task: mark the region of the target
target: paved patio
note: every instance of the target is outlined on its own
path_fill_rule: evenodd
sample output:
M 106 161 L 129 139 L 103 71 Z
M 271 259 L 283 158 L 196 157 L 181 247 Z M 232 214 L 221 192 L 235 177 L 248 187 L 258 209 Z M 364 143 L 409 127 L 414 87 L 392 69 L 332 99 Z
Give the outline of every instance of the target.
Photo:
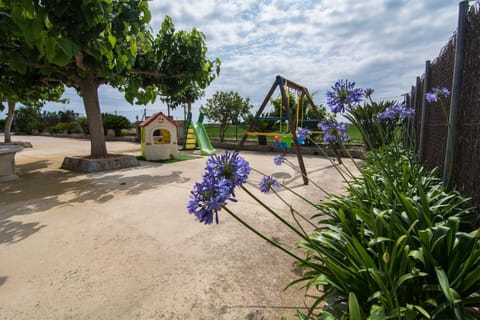
M 168 164 L 144 162 L 138 167 L 117 171 L 82 174 L 59 169 L 64 155 L 89 155 L 90 143 L 85 140 L 32 136 L 14 136 L 13 141 L 30 141 L 34 148 L 27 148 L 16 155 L 16 164 L 21 173 L 19 181 L 0 183 L 0 319 L 279 319 L 282 315 L 294 320 L 295 309 L 304 307 L 304 291 L 298 287 L 283 291 L 284 287 L 299 275 L 292 259 L 253 234 L 224 212 L 220 212 L 220 224 L 208 226 L 198 223 L 185 207 L 194 182 L 200 179 L 206 161 L 205 157 Z M 293 247 L 298 239 L 243 192 L 237 193 L 238 203 L 230 203 L 229 207 L 253 225 L 286 246 Z M 315 201 L 323 199 L 322 193 L 312 185 L 304 186 L 301 178 L 291 167 L 274 165 L 272 153 L 241 152 L 253 168 L 274 176 L 298 192 Z M 339 174 L 327 159 L 317 156 L 304 156 L 309 177 L 331 192 L 342 192 L 342 183 Z M 140 155 L 140 144 L 126 142 L 108 142 L 108 152 Z M 308 215 L 316 212 L 286 191 L 280 191 L 287 202 Z M 260 195 L 264 201 L 288 218 L 289 210 L 272 194 Z M 261 176 L 253 173 L 247 187 L 253 191 Z

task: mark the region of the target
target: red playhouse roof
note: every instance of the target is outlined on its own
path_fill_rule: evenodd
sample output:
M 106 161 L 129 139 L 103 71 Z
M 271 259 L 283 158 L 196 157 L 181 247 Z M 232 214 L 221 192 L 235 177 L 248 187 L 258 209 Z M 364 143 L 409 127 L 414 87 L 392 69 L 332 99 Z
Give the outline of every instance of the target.
M 147 126 L 156 120 L 157 118 L 162 117 L 164 118 L 172 124 L 177 127 L 177 124 L 172 119 L 161 112 L 157 112 L 159 113 L 154 114 L 139 124 L 139 127 L 145 127 Z

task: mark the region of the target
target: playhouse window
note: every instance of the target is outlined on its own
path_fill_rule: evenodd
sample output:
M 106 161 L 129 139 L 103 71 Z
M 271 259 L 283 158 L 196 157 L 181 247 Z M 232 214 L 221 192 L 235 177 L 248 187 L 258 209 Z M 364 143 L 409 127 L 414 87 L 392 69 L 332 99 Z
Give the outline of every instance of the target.
M 170 133 L 168 130 L 164 129 L 158 129 L 153 132 L 153 140 L 154 144 L 169 144 L 170 142 Z

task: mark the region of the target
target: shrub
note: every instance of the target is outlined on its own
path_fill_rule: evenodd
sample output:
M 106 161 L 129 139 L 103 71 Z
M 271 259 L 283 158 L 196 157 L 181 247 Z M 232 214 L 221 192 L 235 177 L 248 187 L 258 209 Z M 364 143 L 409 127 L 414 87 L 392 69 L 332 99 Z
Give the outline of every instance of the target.
M 39 107 L 30 107 L 21 107 L 16 110 L 14 114 L 14 118 L 12 127 L 13 131 L 26 134 L 32 134 L 36 130 L 43 129 L 39 127 L 41 127 L 41 123 L 38 116 L 39 112 Z
M 59 133 L 63 133 L 72 134 L 75 130 L 77 133 L 79 129 L 77 123 L 75 122 L 61 122 L 53 126 L 49 127 L 49 132 L 54 134 Z
M 345 116 L 353 125 L 360 129 L 359 131 L 366 146 L 371 149 L 376 149 L 389 144 L 393 141 L 396 125 L 396 119 L 385 119 L 382 121 L 378 121 L 378 115 L 383 113 L 387 109 L 396 105 L 396 101 L 383 101 L 378 103 L 373 101 L 366 103 L 347 110 Z
M 365 89 L 355 88 L 355 82 L 351 82 L 347 80 L 338 80 L 329 92 L 327 90 L 327 102 L 332 113 L 336 115 L 341 114 L 349 120 L 360 132 L 365 145 L 370 149 L 377 149 L 392 143 L 399 132 L 404 130 L 407 119 L 413 116 L 414 110 L 392 101 L 375 102 L 372 98 L 373 89 Z
M 480 245 L 475 231 L 470 231 L 472 225 L 476 224 L 474 212 L 467 204 L 465 198 L 452 191 L 447 191 L 440 180 L 417 164 L 412 153 L 401 149 L 392 147 L 370 154 L 362 171 L 362 177 L 348 184 L 348 193 L 344 196 L 333 196 L 330 203 L 320 205 L 320 213 L 317 218 L 328 216 L 328 220 L 322 220 L 323 225 L 311 234 L 310 238 L 299 243 L 300 247 L 308 250 L 307 263 L 300 264 L 308 270 L 298 281 L 305 281 L 307 288 L 323 286 L 324 295 L 316 304 L 326 300 L 333 301 L 326 311 L 348 317 L 344 305 L 353 293 L 363 316 L 375 319 L 395 318 L 400 319 L 415 319 L 419 317 L 462 319 L 473 318 L 477 311 L 471 308 L 479 304 L 480 272 L 476 266 L 480 261 Z
M 88 119 L 84 117 L 77 119 L 77 124 L 81 129 L 83 133 L 83 134 L 88 135 L 89 133 Z
M 102 115 L 104 131 L 106 136 L 109 129 L 114 130 L 114 133 L 116 137 L 120 137 L 122 132 L 122 129 L 128 129 L 132 127 L 132 126 L 129 120 L 125 117 L 124 116 L 108 114 L 104 113 Z

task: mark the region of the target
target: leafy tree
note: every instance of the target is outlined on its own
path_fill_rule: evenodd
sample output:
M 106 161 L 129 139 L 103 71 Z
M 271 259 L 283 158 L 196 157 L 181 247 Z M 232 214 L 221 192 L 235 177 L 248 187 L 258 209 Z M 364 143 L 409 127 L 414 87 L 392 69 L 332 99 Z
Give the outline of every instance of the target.
M 211 98 L 207 99 L 206 104 L 201 106 L 200 111 L 204 113 L 206 117 L 214 121 L 218 122 L 220 126 L 219 131 L 219 137 L 221 141 L 224 141 L 224 134 L 229 125 L 238 123 L 240 119 L 246 115 L 252 107 L 249 101 L 249 98 L 244 99 L 235 92 L 231 91 L 227 92 L 217 91 Z
M 104 130 L 105 130 L 105 136 L 108 129 L 114 130 L 114 133 L 116 137 L 120 137 L 121 135 L 121 130 L 123 129 L 127 129 L 132 127 L 131 122 L 125 117 L 120 115 L 116 115 L 105 113 L 103 114 L 102 114 Z
M 42 107 L 48 101 L 67 102 L 67 99 L 60 99 L 64 91 L 64 86 L 60 83 L 55 83 L 49 84 L 42 81 L 41 75 L 37 72 L 33 71 L 27 74 L 23 75 L 16 71 L 10 64 L 0 62 L 0 101 L 7 101 L 8 111 L 4 129 L 4 142 L 7 143 L 11 142 L 11 129 L 17 102 L 30 107 Z M 26 132 L 30 132 L 34 129 L 30 123 L 29 128 Z M 0 103 L 0 112 L 5 109 L 4 105 Z
M 281 96 L 276 97 L 278 98 L 274 98 L 270 99 L 270 100 L 271 105 L 272 103 L 273 109 L 269 114 L 269 116 L 274 117 L 280 117 L 281 114 L 283 117 L 287 117 L 287 115 L 282 104 L 282 100 Z M 292 116 L 294 116 L 296 112 L 297 99 L 297 95 L 289 91 L 286 91 L 287 98 L 288 100 L 288 104 L 292 113 Z
M 72 110 L 66 110 L 64 111 L 58 111 L 58 116 L 59 122 L 64 122 L 66 123 L 78 121 L 77 120 L 79 116 L 80 115 Z
M 276 124 L 274 121 L 262 119 L 259 119 L 255 121 L 255 125 L 254 130 L 258 132 L 269 132 L 273 131 Z M 243 120 L 248 127 L 255 120 L 255 116 L 253 113 L 249 112 L 247 114 L 243 116 Z M 271 117 L 270 113 L 264 113 L 259 116 L 262 117 Z
M 88 121 L 87 118 L 83 117 L 82 117 L 77 120 L 77 123 L 79 127 L 80 127 L 84 135 L 89 135 L 88 125 Z
M 47 111 L 43 111 L 40 115 L 40 120 L 48 126 L 53 126 L 59 123 L 60 121 L 57 112 Z
M 77 90 L 82 97 L 88 121 L 91 138 L 91 155 L 101 157 L 107 154 L 98 95 L 98 87 L 103 84 L 108 84 L 123 91 L 129 103 L 144 104 L 154 101 L 157 96 L 169 97 L 172 104 L 183 97 L 182 93 L 189 87 L 206 88 L 219 72 L 219 60 L 211 61 L 206 56 L 207 49 L 204 43 L 205 36 L 194 28 L 191 32 L 176 31 L 170 18 L 166 17 L 157 36 L 153 36 L 149 26 L 150 14 L 147 0 L 61 0 L 27 1 L 5 0 L 0 3 L 0 32 L 3 42 L 0 48 L 0 60 L 9 62 L 24 74 L 34 70 L 44 75 L 45 81 L 60 82 Z
M 303 107 L 298 112 L 299 117 L 298 122 L 298 126 L 315 130 L 318 129 L 317 125 L 320 120 L 315 112 L 313 107 L 310 105 L 309 100 L 303 97 L 302 103 Z M 282 106 L 282 101 L 281 97 L 280 97 L 269 100 L 274 108 L 269 114 L 270 117 L 280 117 L 280 115 L 287 117 L 285 110 L 280 111 Z M 289 105 L 293 118 L 296 118 L 299 97 L 297 94 L 287 91 Z M 321 119 L 327 118 L 327 111 L 325 107 L 319 104 L 316 108 L 320 115 Z M 302 120 L 307 120 L 306 122 L 302 123 Z
M 79 132 L 81 130 L 76 122 L 60 122 L 55 125 L 48 128 L 48 129 L 50 133 L 62 133 L 66 132 L 67 134 L 71 134 L 75 132 L 75 131 Z
M 183 91 L 178 93 L 176 96 L 171 96 L 161 97 L 162 102 L 166 103 L 170 108 L 175 108 L 180 105 L 187 105 L 188 112 L 191 112 L 191 104 L 203 96 L 205 90 L 197 86 L 190 86 Z
M 51 127 L 55 126 L 60 123 L 76 123 L 79 119 L 79 114 L 75 112 L 72 110 L 66 110 L 64 111 L 57 111 L 59 112 L 51 111 L 44 111 L 39 114 L 39 119 L 41 123 L 47 127 Z
M 27 106 L 18 108 L 14 114 L 13 119 L 13 126 L 16 132 L 20 132 L 26 134 L 32 134 L 36 130 L 42 131 L 43 127 L 39 119 L 40 108 L 37 106 Z

